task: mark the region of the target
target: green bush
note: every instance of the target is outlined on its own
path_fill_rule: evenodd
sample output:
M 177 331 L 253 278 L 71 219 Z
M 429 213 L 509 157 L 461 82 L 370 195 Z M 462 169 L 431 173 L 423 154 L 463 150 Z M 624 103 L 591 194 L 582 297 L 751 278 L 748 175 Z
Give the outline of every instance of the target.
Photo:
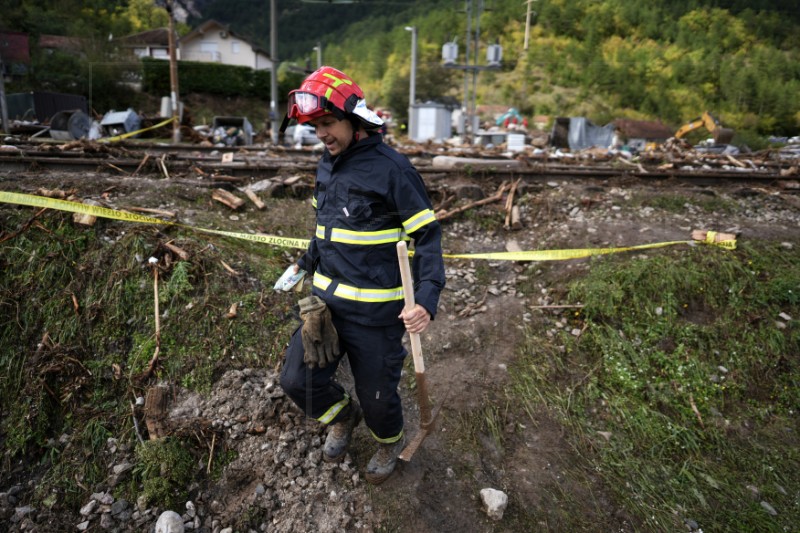
M 254 70 L 248 67 L 186 61 L 178 62 L 179 91 L 183 94 L 188 93 L 201 93 L 225 96 L 247 96 L 265 98 L 270 98 L 270 80 L 271 76 L 269 70 Z M 143 91 L 153 94 L 169 94 L 171 86 L 170 82 L 169 61 L 143 58 Z

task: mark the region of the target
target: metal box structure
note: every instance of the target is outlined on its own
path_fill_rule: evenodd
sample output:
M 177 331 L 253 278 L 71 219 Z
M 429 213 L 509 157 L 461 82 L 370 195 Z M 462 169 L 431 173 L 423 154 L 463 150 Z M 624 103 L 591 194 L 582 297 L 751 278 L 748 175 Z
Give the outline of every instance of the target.
M 409 138 L 414 141 L 418 142 L 422 142 L 430 140 L 440 142 L 451 137 L 452 128 L 451 123 L 451 118 L 452 112 L 450 108 L 443 104 L 431 102 L 420 104 L 414 104 L 411 108 L 412 117 L 411 122 L 413 131 L 409 131 Z

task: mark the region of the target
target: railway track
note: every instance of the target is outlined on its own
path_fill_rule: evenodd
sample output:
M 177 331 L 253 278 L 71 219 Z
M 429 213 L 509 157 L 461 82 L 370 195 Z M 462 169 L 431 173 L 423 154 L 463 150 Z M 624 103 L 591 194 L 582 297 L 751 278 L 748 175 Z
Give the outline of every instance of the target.
M 64 144 L 43 140 L 22 139 L 9 142 L 0 153 L 0 173 L 24 173 L 33 171 L 75 173 L 102 172 L 127 176 L 161 174 L 165 177 L 185 177 L 199 174 L 215 177 L 260 179 L 301 174 L 313 175 L 320 153 L 312 150 L 267 146 L 225 147 L 188 144 L 135 143 L 131 142 L 108 144 L 74 142 L 71 151 Z M 453 167 L 438 166 L 433 163 L 436 154 L 416 149 L 405 151 L 426 180 L 436 181 L 453 177 L 486 180 L 516 178 L 531 181 L 565 178 L 577 179 L 588 178 L 601 179 L 624 177 L 646 180 L 676 179 L 701 184 L 713 184 L 720 181 L 779 185 L 798 181 L 800 158 L 781 158 L 773 155 L 745 158 L 704 154 L 680 158 L 673 157 L 643 156 L 636 164 L 611 157 L 596 159 L 575 157 L 566 160 L 545 156 L 520 156 L 514 159 L 490 153 L 464 153 L 467 162 Z

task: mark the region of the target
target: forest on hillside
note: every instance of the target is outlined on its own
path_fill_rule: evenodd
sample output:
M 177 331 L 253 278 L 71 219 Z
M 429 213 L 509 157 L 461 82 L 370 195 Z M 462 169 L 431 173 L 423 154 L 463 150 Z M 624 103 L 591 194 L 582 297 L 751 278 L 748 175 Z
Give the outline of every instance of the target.
M 281 79 L 291 76 L 288 67 L 316 62 L 314 46 L 323 45 L 323 63 L 335 65 L 359 80 L 373 104 L 391 108 L 402 118 L 408 106 L 411 60 L 411 34 L 403 28 L 414 25 L 418 31 L 416 95 L 418 101 L 449 99 L 460 101 L 472 75 L 442 65 L 442 45 L 455 39 L 461 64 L 483 65 L 488 44 L 503 45 L 502 69 L 479 72 L 475 78 L 477 103 L 516 107 L 525 115 L 586 116 L 598 124 L 617 118 L 657 119 L 676 126 L 709 110 L 738 131 L 764 135 L 796 135 L 800 128 L 800 17 L 795 0 L 652 0 L 646 3 L 630 0 L 532 0 L 530 25 L 526 24 L 526 4 L 518 0 L 365 0 L 352 4 L 278 0 L 278 57 L 282 64 Z M 91 45 L 83 61 L 102 62 L 111 35 L 123 35 L 166 25 L 166 10 L 149 0 L 79 2 L 75 0 L 45 1 L 2 0 L 0 28 L 37 34 L 51 33 L 85 37 Z M 226 23 L 237 33 L 269 50 L 270 3 L 262 0 L 188 2 L 189 19 L 179 27 L 182 32 L 210 17 Z M 31 70 L 28 85 L 45 84 L 53 88 L 85 88 L 85 68 L 78 59 L 41 57 Z M 468 23 L 471 27 L 471 57 L 464 57 Z

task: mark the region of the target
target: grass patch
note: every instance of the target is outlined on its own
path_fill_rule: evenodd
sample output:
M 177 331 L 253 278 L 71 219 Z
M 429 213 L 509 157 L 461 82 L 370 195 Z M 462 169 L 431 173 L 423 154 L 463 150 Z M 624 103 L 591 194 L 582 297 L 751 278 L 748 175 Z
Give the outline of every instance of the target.
M 585 304 L 580 314 L 584 334 L 577 338 L 562 330 L 553 340 L 545 337 L 546 324 L 532 328 L 514 373 L 513 393 L 531 414 L 544 405 L 559 416 L 573 445 L 587 465 L 613 491 L 618 503 L 649 531 L 678 531 L 694 520 L 704 531 L 791 531 L 800 520 L 800 450 L 798 446 L 798 407 L 800 403 L 800 325 L 800 252 L 769 243 L 744 243 L 734 252 L 702 247 L 643 256 L 606 257 L 595 261 L 586 275 L 569 282 L 569 300 Z
M 209 391 L 217 376 L 231 368 L 274 366 L 295 322 L 291 318 L 292 297 L 274 292 L 271 284 L 287 265 L 281 249 L 217 236 L 200 236 L 174 227 L 156 228 L 100 219 L 93 227 L 75 226 L 69 213 L 15 208 L 0 209 L 0 226 L 9 237 L 0 243 L 0 338 L 0 403 L 2 410 L 0 429 L 4 465 L 17 464 L 37 465 L 41 478 L 34 503 L 53 509 L 79 507 L 95 485 L 107 476 L 105 445 L 111 435 L 132 447 L 136 442 L 131 415 L 131 403 L 156 381 L 163 380 L 200 392 Z M 154 502 L 180 497 L 177 490 L 187 472 L 179 468 L 173 478 L 154 479 L 153 472 L 158 472 L 158 454 L 141 456 L 136 475 L 143 487 L 134 487 L 128 497 L 133 502 L 139 489 Z M 149 257 L 157 258 L 160 336 L 156 336 L 155 277 Z M 195 458 L 209 452 L 192 440 L 182 445 Z M 188 252 L 188 260 L 175 257 L 163 243 L 168 241 Z M 154 374 L 142 379 L 158 346 L 160 351 Z M 183 463 L 171 455 L 177 468 Z

